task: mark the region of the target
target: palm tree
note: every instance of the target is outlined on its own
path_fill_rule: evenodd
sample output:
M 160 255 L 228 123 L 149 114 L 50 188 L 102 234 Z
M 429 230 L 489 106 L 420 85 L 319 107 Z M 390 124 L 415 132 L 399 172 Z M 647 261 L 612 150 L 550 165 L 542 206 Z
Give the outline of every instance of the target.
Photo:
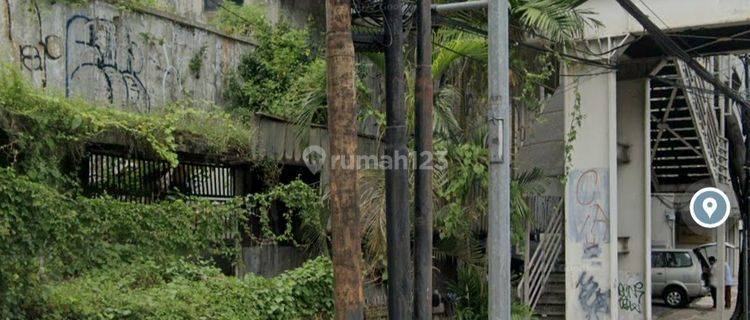
M 435 107 L 434 122 L 435 150 L 445 152 L 445 166 L 436 168 L 434 178 L 437 241 L 436 254 L 437 260 L 454 260 L 463 265 L 480 268 L 484 265 L 484 248 L 480 236 L 486 228 L 487 185 L 488 177 L 485 138 L 488 131 L 485 119 L 487 109 L 486 96 L 486 76 L 487 44 L 484 36 L 463 31 L 440 28 L 434 35 L 433 70 Z M 590 17 L 591 13 L 577 8 L 583 0 L 511 0 L 511 16 L 512 36 L 515 42 L 529 36 L 545 38 L 550 47 L 566 46 L 588 26 L 598 25 L 597 21 Z M 384 207 L 385 191 L 382 171 L 359 171 L 358 177 L 363 236 L 366 264 L 365 271 L 369 279 L 376 279 L 384 272 L 386 252 L 385 211 Z M 528 196 L 539 193 L 543 175 L 539 169 L 528 172 L 516 172 L 511 186 L 514 238 L 518 243 L 524 231 L 522 221 L 529 217 L 529 209 L 524 199 Z M 324 96 L 314 84 L 325 78 L 311 73 L 307 80 L 293 86 L 291 92 L 297 92 L 295 104 L 301 108 L 295 117 L 300 128 L 306 128 L 325 107 Z M 512 50 L 511 78 L 512 92 L 518 97 L 527 83 L 537 86 L 540 79 L 529 79 L 527 69 L 530 63 L 548 67 L 551 54 L 537 61 L 538 53 L 530 53 L 516 46 Z M 373 111 L 367 89 L 360 83 L 357 93 L 360 106 L 368 111 L 361 114 L 380 116 L 378 109 Z M 486 20 L 486 12 L 471 12 L 452 17 L 482 28 Z M 409 90 L 407 97 L 408 114 L 413 115 L 414 95 L 414 72 L 407 72 L 406 77 Z M 383 56 L 379 54 L 365 54 L 376 70 L 384 65 Z M 409 117 L 408 126 L 413 133 L 413 118 Z M 414 70 L 414 65 L 408 65 L 406 70 Z

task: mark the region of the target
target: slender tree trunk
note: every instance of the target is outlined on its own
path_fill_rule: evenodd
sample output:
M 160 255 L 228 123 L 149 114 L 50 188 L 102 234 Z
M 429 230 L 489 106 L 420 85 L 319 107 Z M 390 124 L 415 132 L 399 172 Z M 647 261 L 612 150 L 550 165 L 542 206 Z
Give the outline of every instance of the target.
M 343 165 L 335 159 L 350 160 L 356 155 L 357 143 L 355 103 L 354 50 L 351 31 L 351 12 L 349 0 L 326 0 L 327 52 L 327 83 L 328 125 L 330 136 L 330 154 L 328 158 L 330 171 L 330 202 L 332 230 L 332 245 L 334 276 L 334 305 L 337 319 L 355 320 L 364 319 L 364 298 L 362 285 L 361 266 L 362 259 L 360 221 L 357 200 L 357 182 L 356 169 Z

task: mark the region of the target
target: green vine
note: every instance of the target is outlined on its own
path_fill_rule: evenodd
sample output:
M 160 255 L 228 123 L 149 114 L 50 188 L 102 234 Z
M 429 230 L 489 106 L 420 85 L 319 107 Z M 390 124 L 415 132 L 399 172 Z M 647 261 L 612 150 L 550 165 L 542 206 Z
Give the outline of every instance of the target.
M 199 50 L 199 51 L 195 53 L 193 57 L 190 59 L 188 67 L 190 72 L 196 79 L 200 79 L 200 73 L 203 63 L 204 58 L 207 48 L 204 44 Z
M 305 247 L 316 246 L 325 252 L 327 218 L 324 204 L 318 191 L 300 180 L 295 180 L 290 183 L 277 185 L 266 192 L 248 195 L 246 199 L 246 205 L 251 215 L 257 218 L 260 223 L 260 236 L 251 235 L 252 240 L 257 244 L 286 242 Z M 277 213 L 284 219 L 284 225 L 280 233 L 271 226 L 271 207 L 281 210 Z M 298 218 L 301 222 L 303 235 L 295 235 L 292 222 Z M 306 240 L 304 244 L 300 244 L 300 240 L 303 236 Z
M 18 174 L 10 168 L 2 168 L 0 172 L 0 318 L 9 319 L 23 318 L 27 308 L 34 308 L 29 302 L 40 296 L 40 286 L 48 282 L 74 277 L 95 268 L 105 268 L 143 258 L 161 261 L 176 256 L 210 256 L 222 257 L 230 261 L 237 261 L 241 233 L 237 226 L 245 224 L 246 214 L 239 199 L 221 206 L 195 199 L 169 201 L 148 205 L 117 201 L 110 198 L 92 199 L 60 192 L 52 187 L 35 182 L 31 178 Z
M 574 143 L 577 139 L 578 129 L 580 128 L 585 117 L 581 110 L 581 95 L 579 90 L 578 83 L 576 83 L 574 90 L 575 101 L 570 114 L 570 121 L 569 126 L 570 128 L 565 138 L 565 144 L 564 148 L 565 156 L 565 170 L 564 174 L 561 178 L 561 181 L 564 185 L 567 181 L 567 177 L 572 169 L 572 164 L 574 148 Z
M 82 156 L 86 143 L 114 140 L 151 153 L 175 166 L 178 162 L 177 151 L 185 149 L 198 151 L 207 155 L 224 156 L 242 159 L 251 159 L 255 157 L 250 148 L 254 130 L 239 122 L 207 103 L 186 100 L 175 103 L 154 114 L 136 114 L 109 108 L 102 108 L 83 101 L 41 91 L 35 88 L 17 71 L 8 67 L 0 67 L 0 165 L 11 166 L 32 177 L 55 184 L 63 183 L 75 170 L 65 165 Z
M 549 81 L 556 72 L 556 67 L 553 62 L 553 54 L 539 54 L 534 60 L 532 64 L 528 65 L 524 59 L 513 59 L 514 69 L 521 74 L 523 74 L 523 79 L 519 96 L 514 97 L 515 101 L 526 107 L 530 111 L 537 113 L 541 112 L 546 102 L 539 94 L 539 88 L 546 86 Z

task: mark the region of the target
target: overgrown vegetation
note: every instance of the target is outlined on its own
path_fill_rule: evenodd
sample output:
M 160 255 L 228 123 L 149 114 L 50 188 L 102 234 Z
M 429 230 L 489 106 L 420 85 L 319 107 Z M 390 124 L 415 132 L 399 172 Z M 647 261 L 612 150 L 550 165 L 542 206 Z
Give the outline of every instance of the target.
M 55 319 L 257 319 L 330 319 L 333 311 L 332 292 L 333 275 L 330 259 L 321 257 L 307 262 L 301 267 L 271 279 L 251 274 L 242 279 L 222 275 L 218 270 L 204 263 L 191 263 L 180 259 L 164 265 L 147 260 L 110 269 L 97 270 L 71 281 L 54 283 L 47 286 L 47 312 L 44 317 Z
M 297 80 L 308 74 L 315 58 L 308 40 L 309 36 L 307 29 L 295 29 L 283 21 L 273 26 L 264 18 L 262 8 L 254 6 L 239 6 L 227 3 L 229 10 L 238 13 L 239 17 L 224 10 L 220 10 L 213 23 L 220 29 L 227 32 L 252 37 L 259 45 L 251 52 L 244 55 L 235 74 L 229 78 L 228 87 L 224 93 L 230 104 L 229 109 L 246 117 L 255 112 L 261 112 L 288 117 L 291 109 L 284 103 L 285 97 Z
M 236 120 L 245 120 L 257 112 L 280 116 L 303 125 L 326 122 L 326 65 L 310 42 L 308 29 L 293 29 L 285 21 L 273 26 L 265 20 L 262 7 L 234 5 L 226 1 L 213 23 L 225 32 L 254 38 L 259 47 L 244 56 L 237 70 L 227 81 L 228 114 L 186 100 L 153 115 L 135 115 L 35 91 L 13 71 L 0 70 L 0 165 L 13 167 L 0 172 L 0 318 L 99 319 L 103 318 L 272 319 L 328 318 L 332 310 L 330 262 L 321 258 L 271 281 L 252 276 L 242 280 L 221 276 L 210 260 L 213 256 L 236 260 L 238 238 L 244 230 L 254 243 L 283 242 L 326 253 L 328 242 L 325 185 L 320 192 L 299 181 L 284 185 L 268 184 L 269 190 L 222 206 L 193 200 L 174 200 L 152 205 L 124 203 L 109 198 L 90 199 L 79 196 L 75 189 L 64 192 L 50 186 L 69 185 L 75 158 L 80 156 L 86 143 L 113 136 L 136 148 L 148 150 L 175 166 L 179 148 L 197 148 L 210 155 L 252 157 L 249 144 L 253 131 Z M 435 171 L 436 261 L 459 271 L 450 287 L 459 319 L 487 318 L 485 247 L 488 169 L 486 112 L 486 40 L 481 36 L 442 29 L 436 31 L 433 70 L 435 81 L 435 150 L 445 155 L 446 166 Z M 512 0 L 513 36 L 538 35 L 558 45 L 578 35 L 587 21 L 575 7 L 581 0 Z M 368 280 L 387 281 L 383 172 L 360 172 L 360 197 Z M 537 112 L 543 104 L 537 89 L 554 76 L 559 57 L 549 54 L 526 56 L 514 47 L 511 75 L 515 107 Z M 515 169 L 511 188 L 513 244 L 520 246 L 529 212 L 527 197 L 540 194 L 544 174 L 536 168 L 525 172 Z M 358 97 L 362 116 L 375 118 L 384 127 L 384 113 L 371 108 L 366 87 L 358 83 Z M 414 106 L 413 62 L 409 59 L 406 77 L 408 85 L 407 105 Z M 190 60 L 189 71 L 198 77 L 204 53 L 203 49 Z M 258 222 L 259 231 L 232 227 L 230 239 L 225 239 L 227 225 L 245 225 L 250 219 Z M 285 225 L 279 230 L 272 230 L 268 215 L 274 208 Z M 516 304 L 513 312 L 522 319 L 530 315 L 530 310 Z M 112 1 L 126 7 L 154 1 Z M 382 67 L 382 56 L 370 55 L 373 65 Z M 480 26 L 487 18 L 466 15 L 467 23 L 476 18 Z M 301 230 L 293 228 L 294 219 L 300 219 Z M 89 0 L 60 0 L 69 3 L 83 3 Z M 583 115 L 572 114 L 579 126 Z M 567 145 L 564 158 L 571 158 Z
M 222 277 L 215 269 L 189 263 L 205 258 L 215 258 L 219 261 L 237 261 L 241 230 L 251 216 L 241 200 L 221 205 L 195 199 L 166 201 L 151 205 L 128 203 L 107 198 L 95 199 L 65 194 L 16 173 L 11 169 L 0 169 L 0 316 L 5 319 L 35 318 L 44 315 L 62 319 L 87 319 L 102 316 L 128 316 L 135 319 L 172 318 L 198 319 L 228 316 L 240 311 L 238 319 L 293 319 L 328 313 L 330 309 L 330 269 L 326 259 L 313 262 L 305 268 L 272 280 L 252 276 L 243 280 Z M 317 199 L 307 199 L 313 191 L 294 181 L 290 187 L 284 187 L 253 199 L 268 199 L 284 190 L 290 203 L 308 203 Z M 309 209 L 308 213 L 315 217 L 317 209 Z M 230 308 L 232 302 L 239 304 Z
M 227 247 L 219 235 L 233 230 L 226 227 L 226 222 L 242 220 L 242 212 L 237 205 L 215 206 L 208 202 L 179 200 L 150 205 L 142 205 L 122 202 L 106 198 L 92 199 L 61 193 L 7 168 L 0 170 L 0 268 L 0 306 L 3 318 L 20 318 L 30 310 L 37 310 L 42 304 L 32 298 L 41 296 L 41 285 L 51 280 L 61 280 L 78 275 L 93 268 L 109 267 L 147 257 L 160 261 L 179 255 L 198 257 L 202 255 L 232 257 L 237 253 L 235 247 Z M 235 229 L 233 235 L 238 238 L 239 232 Z
M 192 101 L 182 101 L 166 107 L 164 111 L 152 114 L 136 114 L 109 108 L 96 106 L 81 100 L 66 98 L 57 94 L 44 92 L 35 88 L 17 72 L 8 67 L 1 67 L 0 72 L 0 165 L 14 167 L 20 172 L 37 180 L 59 185 L 63 181 L 69 181 L 70 175 L 75 175 L 75 169 L 67 166 L 82 154 L 87 143 L 106 141 L 113 138 L 150 153 L 175 165 L 178 161 L 176 152 L 181 149 L 194 149 L 208 155 L 225 156 L 248 159 L 254 157 L 251 148 L 253 129 L 235 120 L 226 113 L 209 104 Z
M 199 79 L 202 66 L 203 66 L 203 62 L 207 48 L 208 47 L 204 45 L 196 52 L 190 60 L 188 66 L 190 72 L 194 78 Z
M 286 242 L 321 253 L 327 252 L 328 240 L 326 226 L 328 217 L 322 195 L 315 189 L 300 180 L 296 180 L 286 184 L 280 184 L 263 193 L 252 194 L 247 196 L 247 208 L 257 220 L 260 231 L 260 237 L 252 236 L 252 240 L 257 244 Z M 271 227 L 271 214 L 268 210 L 273 206 L 283 209 L 276 214 L 285 221 L 285 225 L 279 233 Z M 293 221 L 300 221 L 301 225 L 299 230 L 294 230 Z
M 270 204 L 278 202 L 290 210 L 285 216 L 290 219 L 292 210 L 301 212 L 302 224 L 326 242 L 320 215 L 323 205 L 316 190 L 298 181 L 272 188 L 269 192 L 219 205 L 194 199 L 177 199 L 148 205 L 123 202 L 107 197 L 92 199 L 81 196 L 78 189 L 68 187 L 76 184 L 76 159 L 82 156 L 86 143 L 113 138 L 177 165 L 177 151 L 184 148 L 210 155 L 251 159 L 252 130 L 221 111 L 208 109 L 193 101 L 178 102 L 157 114 L 136 114 L 98 107 L 82 101 L 45 93 L 32 87 L 21 75 L 4 67 L 0 73 L 0 153 L 4 168 L 0 170 L 0 283 L 0 319 L 46 318 L 57 319 L 82 318 L 178 318 L 194 319 L 230 317 L 261 319 L 325 317 L 330 311 L 330 269 L 325 261 L 313 262 L 310 266 L 273 280 L 252 277 L 240 280 L 218 276 L 214 269 L 192 264 L 206 258 L 237 263 L 241 235 L 252 234 L 248 222 L 258 210 L 266 213 Z M 179 265 L 191 272 L 207 272 L 210 276 L 200 279 L 178 276 L 167 278 L 155 271 L 172 269 L 180 257 Z M 231 291 L 236 294 L 234 302 L 240 306 L 257 305 L 254 309 L 220 309 L 231 304 L 217 304 L 215 308 L 200 308 L 198 302 L 219 302 Z M 302 235 L 292 239 L 263 228 L 264 242 L 291 241 L 299 246 L 311 247 Z M 134 283 L 124 283 L 130 270 L 141 272 Z M 254 158 L 260 167 L 276 167 L 260 158 Z
M 301 129 L 312 124 L 326 124 L 327 119 L 326 80 L 326 63 L 324 58 L 318 55 L 318 47 L 311 41 L 310 28 L 293 28 L 285 19 L 273 25 L 264 18 L 264 7 L 249 5 L 239 6 L 229 3 L 224 3 L 228 10 L 220 10 L 213 22 L 220 30 L 233 34 L 250 37 L 258 43 L 257 49 L 243 56 L 235 73 L 230 76 L 224 95 L 229 102 L 228 109 L 241 117 L 246 118 L 257 112 L 269 114 L 295 122 Z M 366 110 L 371 107 L 369 89 L 358 79 L 357 84 L 357 98 L 360 108 Z

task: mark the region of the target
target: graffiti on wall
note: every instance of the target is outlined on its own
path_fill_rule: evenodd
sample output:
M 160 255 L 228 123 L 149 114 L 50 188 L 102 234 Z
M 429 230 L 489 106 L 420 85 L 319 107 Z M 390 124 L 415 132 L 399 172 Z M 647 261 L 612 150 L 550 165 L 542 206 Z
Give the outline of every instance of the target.
M 600 258 L 604 245 L 610 242 L 609 230 L 610 222 L 609 212 L 608 175 L 607 169 L 590 169 L 588 170 L 573 170 L 569 177 L 569 199 L 568 232 L 569 236 L 574 242 L 579 243 L 583 246 L 583 260 Z
M 197 25 L 189 25 L 164 16 L 127 12 L 103 2 L 92 2 L 84 6 L 71 6 L 62 3 L 39 0 L 20 1 L 0 0 L 0 28 L 8 40 L 0 43 L 0 53 L 9 55 L 35 86 L 61 89 L 70 97 L 78 97 L 100 104 L 137 112 L 149 112 L 153 108 L 188 97 L 198 100 L 222 102 L 221 92 L 225 83 L 222 78 L 239 62 L 242 53 L 253 48 L 253 44 L 221 35 Z M 190 60 L 208 47 L 200 72 L 208 76 L 190 77 Z
M 585 271 L 580 273 L 575 287 L 578 291 L 577 301 L 586 319 L 591 320 L 605 319 L 609 316 L 611 291 L 610 289 L 604 289 L 594 278 L 594 276 L 589 274 Z
M 22 67 L 34 74 L 38 74 L 41 86 L 46 88 L 47 84 L 47 64 L 48 60 L 58 60 L 62 55 L 61 38 L 55 35 L 49 35 L 45 37 L 43 33 L 42 20 L 40 10 L 36 1 L 31 1 L 28 5 L 28 10 L 24 12 L 25 17 L 31 21 L 30 27 L 33 31 L 33 36 L 27 39 L 17 46 L 18 50 L 18 56 Z M 8 35 L 10 42 L 15 44 L 13 34 L 9 33 Z M 7 22 L 9 31 L 12 25 L 10 15 Z M 10 3 L 6 1 L 6 9 L 10 7 Z M 9 9 L 7 9 L 7 14 L 10 14 Z
M 645 286 L 639 275 L 625 275 L 621 274 L 617 289 L 618 297 L 618 305 L 622 313 L 631 313 L 642 314 L 645 295 Z
M 67 21 L 66 30 L 66 96 L 95 89 L 90 86 L 97 83 L 111 104 L 119 104 L 125 107 L 137 106 L 147 109 L 139 111 L 147 111 L 150 107 L 150 97 L 148 91 L 140 78 L 144 65 L 143 53 L 127 27 L 119 27 L 112 21 L 100 18 L 92 18 L 82 15 L 75 15 Z

